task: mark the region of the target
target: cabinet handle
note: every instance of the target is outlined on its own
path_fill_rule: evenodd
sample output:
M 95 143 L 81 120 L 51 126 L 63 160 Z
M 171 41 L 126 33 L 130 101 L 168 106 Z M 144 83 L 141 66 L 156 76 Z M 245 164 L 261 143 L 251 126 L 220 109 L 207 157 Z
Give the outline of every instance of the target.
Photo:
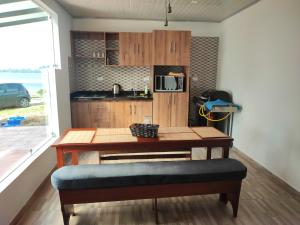
M 169 51 L 170 49 L 170 53 L 172 53 L 172 49 L 173 41 L 171 41 L 170 47 Z
M 175 96 L 171 95 L 173 96 L 173 102 L 174 106 L 176 104 L 175 97 L 177 96 L 173 95 Z
M 139 53 L 139 44 L 137 44 L 137 45 L 138 55 Z
M 130 104 L 130 115 L 132 115 L 132 106 Z
M 176 54 L 176 42 L 174 42 L 174 51 Z
M 134 105 L 134 113 L 136 116 L 136 105 Z

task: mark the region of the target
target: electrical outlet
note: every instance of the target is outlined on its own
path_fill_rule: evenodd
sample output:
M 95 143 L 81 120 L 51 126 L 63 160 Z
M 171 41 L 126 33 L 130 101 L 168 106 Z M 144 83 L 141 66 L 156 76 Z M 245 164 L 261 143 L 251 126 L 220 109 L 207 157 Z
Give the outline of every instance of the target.
M 102 77 L 97 77 L 96 80 L 99 81 L 103 81 L 105 79 Z

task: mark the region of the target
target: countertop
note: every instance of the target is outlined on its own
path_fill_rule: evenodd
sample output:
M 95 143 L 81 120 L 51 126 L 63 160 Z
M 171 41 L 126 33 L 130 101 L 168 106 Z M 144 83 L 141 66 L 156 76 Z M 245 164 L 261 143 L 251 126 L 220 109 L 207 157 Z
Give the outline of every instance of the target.
M 136 95 L 134 97 L 134 92 L 132 91 L 120 91 L 119 95 L 115 95 L 110 91 L 76 91 L 78 92 L 73 92 L 70 97 L 71 97 L 71 101 L 110 101 L 129 100 L 153 100 L 153 98 L 152 94 L 145 96 L 140 95 L 144 93 L 143 91 L 136 91 Z

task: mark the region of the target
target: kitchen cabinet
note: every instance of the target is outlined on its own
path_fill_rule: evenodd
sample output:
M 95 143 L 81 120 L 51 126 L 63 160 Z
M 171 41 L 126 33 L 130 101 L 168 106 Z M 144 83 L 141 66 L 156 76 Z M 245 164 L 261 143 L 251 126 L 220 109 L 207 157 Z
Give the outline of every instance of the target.
M 152 101 L 133 101 L 132 104 L 133 115 L 132 116 L 132 123 L 152 123 Z
M 153 123 L 155 124 L 159 124 L 161 128 L 162 127 L 174 127 L 187 126 L 188 124 L 188 97 L 189 99 L 188 93 L 184 92 L 186 93 L 154 93 L 153 96 Z
M 171 105 L 171 101 L 172 93 L 153 93 L 153 123 L 155 124 L 159 124 L 161 128 L 162 127 L 170 127 L 171 125 L 171 113 L 170 109 Z
M 90 103 L 88 102 L 72 102 L 71 105 L 71 111 L 72 127 L 75 128 L 86 128 L 91 127 L 90 112 Z
M 172 93 L 171 106 L 171 127 L 176 127 L 187 126 L 188 124 L 188 117 L 189 101 L 189 97 L 188 93 Z
M 154 30 L 152 37 L 152 61 L 153 65 L 175 65 L 190 66 L 190 55 L 191 35 L 191 31 L 174 31 Z
M 113 114 L 111 123 L 111 127 L 128 127 L 133 123 L 144 123 L 145 117 L 150 119 L 149 123 L 152 123 L 152 101 L 120 101 L 118 102 L 114 102 L 112 105 L 112 114 Z
M 73 128 L 101 127 L 106 128 L 116 128 L 129 127 L 133 123 L 144 123 L 146 118 L 152 124 L 152 101 L 102 101 L 76 102 L 72 102 L 72 124 Z
M 152 43 L 151 38 L 152 34 L 150 33 L 146 33 L 126 32 L 123 32 L 119 33 L 119 51 L 120 51 L 119 55 L 120 59 L 119 58 L 120 65 L 125 66 L 150 66 L 151 64 L 151 52 L 152 50 L 151 45 Z
M 90 105 L 90 111 L 87 117 L 90 117 L 91 125 L 91 127 L 107 127 L 107 128 L 111 127 L 111 103 L 109 102 L 99 101 L 97 102 L 91 102 Z

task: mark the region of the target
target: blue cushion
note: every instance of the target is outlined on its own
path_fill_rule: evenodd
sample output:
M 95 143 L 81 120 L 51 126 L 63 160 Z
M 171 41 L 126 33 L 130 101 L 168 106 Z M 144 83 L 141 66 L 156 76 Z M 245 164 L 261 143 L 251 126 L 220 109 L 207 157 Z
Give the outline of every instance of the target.
M 234 159 L 214 159 L 212 160 L 171 161 L 165 162 L 143 162 L 139 163 L 88 165 L 66 166 L 59 169 L 54 172 L 51 177 L 51 181 L 54 188 L 62 190 L 91 189 L 117 187 L 166 184 L 185 183 L 229 180 L 241 180 L 246 176 L 247 168 L 240 162 Z

